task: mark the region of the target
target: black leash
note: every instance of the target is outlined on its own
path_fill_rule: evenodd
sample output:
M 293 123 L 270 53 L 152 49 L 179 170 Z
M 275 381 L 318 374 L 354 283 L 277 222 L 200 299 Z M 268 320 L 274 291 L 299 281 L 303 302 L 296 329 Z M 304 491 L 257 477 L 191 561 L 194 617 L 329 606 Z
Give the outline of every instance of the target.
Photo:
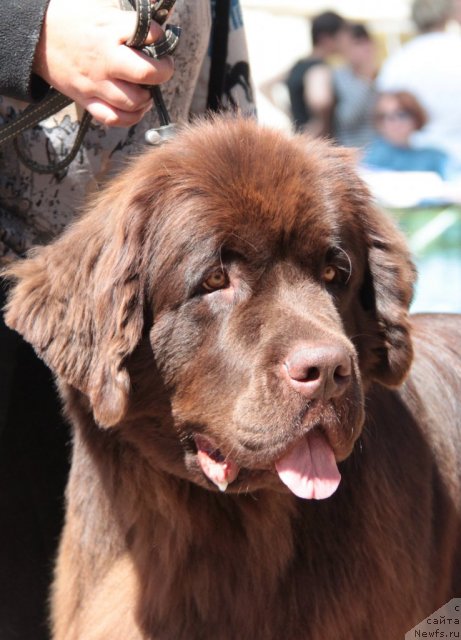
M 177 47 L 181 31 L 180 27 L 173 25 L 166 25 L 164 36 L 153 45 L 144 45 L 149 32 L 151 22 L 155 21 L 162 26 L 173 8 L 176 0 L 159 0 L 153 3 L 148 0 L 122 0 L 122 6 L 128 3 L 137 10 L 137 25 L 134 36 L 128 41 L 126 45 L 139 49 L 148 56 L 154 59 L 158 59 L 165 55 L 172 54 Z M 150 90 L 159 119 L 160 127 L 148 130 L 145 135 L 145 139 L 148 144 L 157 145 L 172 137 L 175 132 L 175 125 L 171 123 L 168 111 L 164 102 L 161 90 L 158 85 L 153 85 Z
M 57 173 L 68 167 L 78 153 L 84 137 L 91 123 L 92 117 L 86 110 L 83 114 L 77 134 L 72 147 L 67 156 L 59 162 L 42 165 L 36 162 L 27 156 L 20 143 L 20 134 L 26 130 L 32 128 L 42 121 L 74 102 L 69 98 L 52 88 L 40 103 L 28 106 L 18 117 L 0 128 L 0 147 L 13 140 L 16 151 L 22 163 L 33 171 L 42 174 Z M 166 25 L 164 36 L 155 43 L 150 45 L 145 45 L 152 20 L 163 26 L 176 0 L 159 0 L 155 2 L 148 0 L 121 0 L 121 8 L 129 10 L 137 10 L 137 22 L 134 35 L 126 44 L 140 50 L 145 54 L 154 59 L 158 59 L 165 55 L 171 55 L 177 47 L 181 30 L 177 25 Z M 150 89 L 158 115 L 161 127 L 146 132 L 146 141 L 151 144 L 160 144 L 163 140 L 171 138 L 174 133 L 174 126 L 171 121 L 159 86 L 152 86 Z

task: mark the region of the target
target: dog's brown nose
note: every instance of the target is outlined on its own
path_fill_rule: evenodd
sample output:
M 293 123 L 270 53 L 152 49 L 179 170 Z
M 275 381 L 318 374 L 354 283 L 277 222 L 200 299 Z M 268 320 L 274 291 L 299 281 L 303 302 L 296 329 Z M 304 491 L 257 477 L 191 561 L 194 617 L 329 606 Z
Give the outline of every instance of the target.
M 323 345 L 312 346 L 304 345 L 297 347 L 290 352 L 282 366 L 286 378 L 293 388 L 310 400 L 319 399 L 329 400 L 342 394 L 350 382 L 352 369 L 351 357 L 347 350 L 340 345 Z

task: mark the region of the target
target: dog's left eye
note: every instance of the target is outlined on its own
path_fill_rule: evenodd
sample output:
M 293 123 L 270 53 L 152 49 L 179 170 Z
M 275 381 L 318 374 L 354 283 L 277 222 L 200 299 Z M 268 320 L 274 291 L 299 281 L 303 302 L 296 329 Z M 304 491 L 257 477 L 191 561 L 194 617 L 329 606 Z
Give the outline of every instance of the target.
M 202 287 L 206 292 L 210 292 L 218 290 L 227 287 L 229 283 L 229 279 L 227 274 L 222 268 L 218 268 L 211 272 L 208 276 L 202 283 Z
M 338 269 L 333 265 L 328 265 L 324 267 L 322 276 L 324 281 L 327 283 L 330 283 L 337 279 L 339 274 Z
M 321 275 L 323 282 L 327 285 L 347 285 L 351 277 L 352 271 L 352 264 L 348 254 L 343 248 L 332 248 L 328 253 L 325 260 Z

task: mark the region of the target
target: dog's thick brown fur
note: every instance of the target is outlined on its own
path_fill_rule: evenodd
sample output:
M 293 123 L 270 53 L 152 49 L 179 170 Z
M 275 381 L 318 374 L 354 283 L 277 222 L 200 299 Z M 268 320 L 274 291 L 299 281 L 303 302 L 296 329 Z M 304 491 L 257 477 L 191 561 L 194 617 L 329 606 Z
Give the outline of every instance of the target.
M 461 480 L 461 321 L 454 316 L 408 316 L 414 272 L 404 241 L 385 215 L 377 211 L 345 152 L 324 143 L 286 137 L 246 121 L 226 119 L 194 125 L 164 147 L 144 155 L 115 180 L 59 240 L 9 269 L 14 281 L 6 321 L 26 338 L 54 371 L 75 433 L 72 468 L 67 497 L 67 516 L 57 564 L 52 601 L 54 640 L 397 640 L 424 617 L 461 592 L 460 522 Z M 287 455 L 315 434 L 336 459 L 342 479 L 334 495 L 321 501 L 295 497 L 276 472 Z M 223 494 L 213 485 L 219 473 L 230 484 Z

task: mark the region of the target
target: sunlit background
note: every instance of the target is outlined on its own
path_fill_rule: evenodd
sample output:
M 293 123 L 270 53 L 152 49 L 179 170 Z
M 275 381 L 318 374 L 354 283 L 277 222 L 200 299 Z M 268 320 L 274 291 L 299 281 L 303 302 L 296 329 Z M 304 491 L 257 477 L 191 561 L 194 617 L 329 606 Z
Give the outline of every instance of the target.
M 275 108 L 259 89 L 265 82 L 286 70 L 296 61 L 310 53 L 309 18 L 323 11 L 332 10 L 353 21 L 365 23 L 377 41 L 380 60 L 384 59 L 415 34 L 410 18 L 410 0 L 388 0 L 381 2 L 370 0 L 333 0 L 326 2 L 315 0 L 242 0 L 247 39 L 258 110 L 258 118 L 262 123 L 285 129 L 290 129 L 290 120 L 282 108 Z M 461 311 L 461 209 L 459 201 L 431 207 L 406 205 L 404 198 L 419 186 L 411 184 L 411 179 L 418 180 L 418 176 L 408 179 L 402 175 L 403 180 L 397 180 L 391 184 L 377 185 L 376 197 L 398 221 L 406 234 L 418 268 L 419 278 L 413 307 L 414 311 Z M 288 98 L 281 90 L 278 100 L 279 107 L 283 107 Z M 396 202 L 389 204 L 384 197 L 392 192 Z M 449 30 L 460 31 L 459 25 L 454 23 L 449 25 Z

